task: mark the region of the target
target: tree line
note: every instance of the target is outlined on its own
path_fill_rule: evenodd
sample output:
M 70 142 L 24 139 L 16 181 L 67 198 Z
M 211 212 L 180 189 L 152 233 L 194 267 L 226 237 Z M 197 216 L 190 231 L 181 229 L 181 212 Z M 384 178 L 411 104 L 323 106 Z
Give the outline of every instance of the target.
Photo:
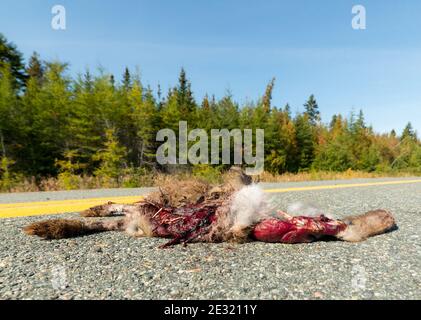
M 68 73 L 68 64 L 56 61 L 45 61 L 35 52 L 25 65 L 22 53 L 0 33 L 0 189 L 7 189 L 16 181 L 31 177 L 37 182 L 46 177 L 59 177 L 69 181 L 78 176 L 89 176 L 102 177 L 118 182 L 126 175 L 141 175 L 153 171 L 168 171 L 172 169 L 156 163 L 155 152 L 158 146 L 155 140 L 156 134 L 161 128 L 170 128 L 177 132 L 179 121 L 187 121 L 190 129 L 201 128 L 210 133 L 211 129 L 265 129 L 265 170 L 275 174 L 314 170 L 343 171 L 349 169 L 367 171 L 409 170 L 416 172 L 421 172 L 421 144 L 410 122 L 400 134 L 393 131 L 382 134 L 377 133 L 365 122 L 363 112 L 347 116 L 336 114 L 327 122 L 323 122 L 315 96 L 311 95 L 303 105 L 305 111 L 293 114 L 289 105 L 278 107 L 271 102 L 276 79 L 271 80 L 260 98 L 256 101 L 239 105 L 229 92 L 220 99 L 207 95 L 200 101 L 195 100 L 186 72 L 182 68 L 176 85 L 163 94 L 160 87 L 155 90 L 143 84 L 138 73 L 132 73 L 126 68 L 121 81 L 117 82 L 112 74 L 100 69 L 94 75 L 89 71 L 72 78 Z M 216 170 L 223 170 L 225 166 L 219 166 Z

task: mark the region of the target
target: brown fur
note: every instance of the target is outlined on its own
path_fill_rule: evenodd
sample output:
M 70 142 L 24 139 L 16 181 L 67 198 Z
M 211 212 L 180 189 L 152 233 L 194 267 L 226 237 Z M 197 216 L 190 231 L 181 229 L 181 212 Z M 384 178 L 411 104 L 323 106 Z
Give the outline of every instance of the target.
M 24 232 L 29 235 L 35 235 L 45 239 L 59 239 L 75 237 L 93 233 L 114 230 L 119 230 L 123 228 L 124 220 L 110 221 L 95 221 L 85 222 L 77 220 L 61 219 L 54 219 L 45 221 L 35 222 L 23 228 Z
M 164 176 L 159 182 L 159 190 L 151 193 L 146 197 L 146 200 L 164 206 L 168 206 L 177 208 L 189 204 L 194 204 L 204 200 L 205 196 L 211 188 L 209 184 L 198 179 L 194 178 L 186 180 L 177 180 L 176 178 L 169 176 Z
M 24 230 L 27 234 L 32 235 L 36 235 L 45 239 L 58 239 L 77 236 L 85 234 L 89 232 L 89 229 L 86 228 L 83 222 L 76 220 L 54 219 L 56 220 L 50 220 L 32 223 L 32 224 L 25 227 Z
M 223 177 L 223 184 L 215 186 L 213 186 L 197 178 L 192 178 L 185 180 L 180 180 L 174 177 L 170 176 L 161 177 L 158 183 L 160 189 L 149 194 L 145 199 L 147 201 L 165 206 L 169 206 L 177 208 L 190 204 L 195 204 L 207 201 L 213 201 L 217 200 L 221 201 L 227 198 L 233 193 L 245 185 L 248 185 L 252 183 L 251 177 L 245 174 L 243 170 L 239 167 L 232 167 Z
M 106 210 L 108 209 L 110 205 L 115 204 L 111 202 L 109 202 L 106 204 L 90 208 L 81 212 L 80 215 L 83 217 L 105 217 L 112 216 L 114 212 L 110 210 Z
M 154 233 L 153 232 L 153 227 L 149 218 L 145 216 L 141 215 L 139 215 L 139 216 L 133 219 L 131 219 L 127 226 L 126 230 L 125 230 L 128 235 L 135 237 L 153 237 Z
M 359 242 L 365 240 L 370 237 L 384 233 L 392 229 L 396 226 L 395 220 L 391 213 L 385 210 L 377 210 L 373 210 L 361 215 L 354 216 L 350 216 L 342 220 L 347 224 L 347 228 L 342 232 L 338 234 L 337 238 L 344 241 L 353 242 Z

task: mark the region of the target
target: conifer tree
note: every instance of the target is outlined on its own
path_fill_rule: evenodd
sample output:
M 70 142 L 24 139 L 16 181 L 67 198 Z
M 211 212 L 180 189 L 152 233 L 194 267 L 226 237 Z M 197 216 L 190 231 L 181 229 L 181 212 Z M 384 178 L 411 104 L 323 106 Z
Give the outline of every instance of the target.
M 401 138 L 402 141 L 406 139 L 415 140 L 417 139 L 417 136 L 412 126 L 411 122 L 408 122 L 404 129 L 402 133 Z
M 291 108 L 289 104 L 287 103 L 284 108 L 283 112 L 289 117 L 291 117 Z
M 296 133 L 294 125 L 290 118 L 289 111 L 281 110 L 274 108 L 270 115 L 265 133 L 266 158 L 265 158 L 267 170 L 274 173 L 281 174 L 287 172 L 294 172 L 298 170 L 297 166 L 295 162 L 297 156 L 296 141 Z
M 179 121 L 185 120 L 182 116 L 182 114 L 179 108 L 178 99 L 178 91 L 175 89 L 170 89 L 168 93 L 167 98 L 162 108 L 160 113 L 161 123 L 158 129 L 166 129 L 166 128 L 174 130 L 176 132 L 178 132 L 179 125 Z
M 295 119 L 296 140 L 298 151 L 296 162 L 298 168 L 304 170 L 309 169 L 314 159 L 315 153 L 314 155 L 315 147 L 314 149 L 315 141 L 313 126 L 313 123 L 309 115 L 306 113 L 302 115 L 300 113 Z
M 123 76 L 123 88 L 125 91 L 129 91 L 131 87 L 132 84 L 131 75 L 129 70 L 126 66 Z
M 314 95 L 312 94 L 304 105 L 306 114 L 308 115 L 308 118 L 310 122 L 313 126 L 317 124 L 320 120 L 320 113 L 317 102 L 315 99 Z
M 273 78 L 269 83 L 266 88 L 266 90 L 262 100 L 263 111 L 266 113 L 269 113 L 271 109 L 271 107 L 272 95 L 275 83 L 275 78 Z
M 92 174 L 94 168 L 91 162 L 92 157 L 101 146 L 102 140 L 102 136 L 105 127 L 101 109 L 102 97 L 98 102 L 97 80 L 92 77 L 88 69 L 84 75 L 79 77 L 73 84 L 74 91 L 71 110 L 69 110 L 70 116 L 68 120 L 68 130 L 69 134 L 67 148 L 63 156 L 67 158 L 66 154 L 71 153 L 73 159 L 79 163 L 83 164 L 84 173 Z
M 12 76 L 12 86 L 16 89 L 20 89 L 24 87 L 27 77 L 25 70 L 25 66 L 23 60 L 22 54 L 17 49 L 15 45 L 7 40 L 4 35 L 0 33 L 0 70 L 8 69 Z
M 138 164 L 141 166 L 145 164 L 153 164 L 156 146 L 155 137 L 158 130 L 158 112 L 156 102 L 153 96 L 152 91 L 149 87 L 143 95 L 143 89 L 139 81 L 135 81 L 129 96 L 130 105 L 133 111 L 133 117 L 136 133 L 136 138 L 138 141 L 137 153 L 138 151 Z
M 41 141 L 36 128 L 35 120 L 38 116 L 38 112 L 42 111 L 38 108 L 42 108 L 41 97 L 41 92 L 44 79 L 44 68 L 42 67 L 38 68 L 39 65 L 33 59 L 28 68 L 29 77 L 26 83 L 26 88 L 24 93 L 20 100 L 22 113 L 22 120 L 21 133 L 24 140 L 26 142 L 20 153 L 21 155 L 19 163 L 22 163 L 22 170 L 26 175 L 33 176 L 37 176 L 38 166 L 42 160 L 43 155 L 40 151 L 40 147 Z
M 392 137 L 396 137 L 396 135 L 397 135 L 395 130 L 393 128 L 390 133 L 391 138 Z
M 22 125 L 21 120 L 23 116 L 20 109 L 19 101 L 16 95 L 16 88 L 14 85 L 13 75 L 8 64 L 4 64 L 0 68 L 0 158 L 3 159 L 3 169 L 5 173 L 9 174 L 9 169 L 12 163 L 14 164 L 17 160 L 20 162 L 19 152 L 21 151 L 23 140 L 21 129 Z M 17 163 L 18 166 L 21 163 Z
M 105 139 L 104 147 L 98 151 L 93 157 L 93 161 L 99 162 L 99 167 L 95 170 L 94 174 L 99 177 L 105 179 L 110 179 L 114 181 L 119 185 L 120 185 L 123 174 L 124 176 L 124 171 L 127 167 L 126 158 L 127 155 L 126 148 L 122 146 L 118 143 L 116 132 L 114 128 L 110 128 L 105 131 L 106 141 Z
M 40 85 L 42 81 L 44 76 L 45 70 L 43 63 L 40 59 L 39 53 L 35 52 L 34 52 L 30 58 L 26 72 L 29 78 L 29 79 L 33 79 L 36 80 Z
M 179 82 L 176 90 L 177 92 L 177 102 L 180 113 L 183 120 L 188 121 L 190 126 L 194 128 L 196 120 L 196 110 L 197 106 L 194 100 L 190 82 L 187 78 L 184 68 L 182 68 L 180 72 L 179 78 Z
M 214 117 L 215 115 L 217 128 L 225 128 L 230 130 L 239 127 L 239 106 L 233 100 L 231 92 L 228 91 L 224 97 L 216 103 Z
M 34 103 L 34 108 L 36 112 L 34 115 L 34 123 L 33 133 L 36 138 L 37 166 L 38 172 L 43 175 L 54 174 L 57 172 L 55 165 L 55 159 L 60 159 L 66 147 L 69 136 L 67 130 L 69 117 L 69 110 L 71 109 L 70 92 L 69 88 L 70 79 L 64 74 L 68 65 L 56 62 L 52 62 L 47 64 L 44 83 Z
M 209 99 L 208 95 L 206 94 L 203 99 L 200 107 L 197 112 L 197 127 L 200 128 L 205 129 L 210 135 L 210 130 L 214 127 L 212 119 L 213 117 L 210 100 Z

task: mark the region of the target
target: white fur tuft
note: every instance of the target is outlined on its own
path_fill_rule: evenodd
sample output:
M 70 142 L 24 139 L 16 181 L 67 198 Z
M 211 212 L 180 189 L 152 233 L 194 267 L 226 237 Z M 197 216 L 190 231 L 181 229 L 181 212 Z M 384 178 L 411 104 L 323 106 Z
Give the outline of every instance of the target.
M 234 198 L 230 210 L 234 229 L 235 228 L 240 228 L 249 226 L 259 221 L 263 217 L 266 215 L 264 213 L 266 206 L 265 196 L 263 191 L 258 185 L 252 184 L 244 187 L 234 194 Z

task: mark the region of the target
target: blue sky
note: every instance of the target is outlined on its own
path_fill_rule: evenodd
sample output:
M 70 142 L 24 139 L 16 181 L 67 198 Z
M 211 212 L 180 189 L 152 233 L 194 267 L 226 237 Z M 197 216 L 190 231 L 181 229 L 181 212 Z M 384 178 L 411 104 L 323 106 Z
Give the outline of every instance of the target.
M 252 0 L 153 0 L 147 1 L 123 0 L 115 1 L 93 0 L 0 0 L 0 31 L 10 40 L 16 43 L 27 59 L 34 49 L 45 59 L 56 59 L 69 62 L 72 75 L 83 71 L 88 67 L 92 70 L 101 65 L 119 78 L 126 65 L 132 69 L 139 67 L 144 84 L 150 84 L 154 89 L 159 82 L 164 89 L 176 84 L 179 71 L 182 66 L 186 69 L 196 98 L 201 99 L 206 92 L 220 97 L 229 89 L 238 102 L 256 99 L 263 93 L 266 85 L 273 76 L 277 78 L 273 103 L 280 107 L 289 102 L 293 111 L 302 110 L 302 105 L 310 94 L 315 94 L 326 123 L 334 113 L 348 114 L 353 110 L 363 109 L 367 120 L 377 131 L 384 132 L 394 128 L 400 131 L 409 120 L 421 134 L 421 2 L 417 0 L 354 0 L 287 0 Z M 67 31 L 56 31 L 51 28 L 51 7 L 57 4 L 64 5 L 67 11 Z M 356 31 L 351 28 L 352 8 L 356 4 L 365 5 L 367 12 L 367 29 Z

